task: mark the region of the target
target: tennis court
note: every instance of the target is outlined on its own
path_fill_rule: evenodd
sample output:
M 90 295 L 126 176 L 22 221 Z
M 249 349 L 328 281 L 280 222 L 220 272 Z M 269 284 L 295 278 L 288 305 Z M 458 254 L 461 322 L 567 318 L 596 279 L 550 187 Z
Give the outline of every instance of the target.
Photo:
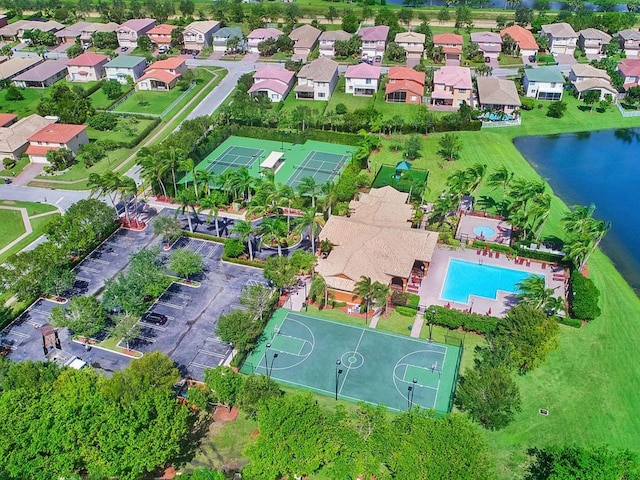
M 351 401 L 363 401 L 374 404 L 382 404 L 395 411 L 405 410 L 411 405 L 443 412 L 451 411 L 454 388 L 457 378 L 462 350 L 461 346 L 445 345 L 358 326 L 331 321 L 279 308 L 267 325 L 263 341 L 249 356 L 240 370 L 244 373 L 269 374 L 271 378 L 286 384 Z
M 348 162 L 351 156 L 313 150 L 311 150 L 301 163 L 295 166 L 295 170 L 289 179 L 286 184 L 294 188 L 306 177 L 312 177 L 317 184 L 323 184 L 327 182 L 332 181 L 339 176 L 342 170 Z
M 218 157 L 207 157 L 208 164 L 206 170 L 215 174 L 219 175 L 230 169 L 234 170 L 242 167 L 251 168 L 264 153 L 263 149 L 231 145 L 226 148 Z

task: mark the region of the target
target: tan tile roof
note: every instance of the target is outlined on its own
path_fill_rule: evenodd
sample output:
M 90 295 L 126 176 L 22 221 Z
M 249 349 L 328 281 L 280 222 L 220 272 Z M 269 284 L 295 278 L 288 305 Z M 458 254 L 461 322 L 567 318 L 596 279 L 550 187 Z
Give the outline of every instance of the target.
M 514 105 L 519 106 L 521 103 L 514 81 L 502 79 L 495 77 L 477 76 L 478 95 L 480 104 L 493 105 Z
M 322 32 L 319 38 L 320 40 L 337 41 L 345 41 L 350 39 L 352 35 L 342 30 L 336 30 L 332 31 L 328 31 Z
M 310 25 L 305 24 L 295 29 L 289 34 L 289 38 L 294 41 L 294 48 L 309 48 L 313 47 L 316 42 L 321 34 L 320 30 Z
M 47 119 L 35 114 L 20 120 L 14 124 L 8 127 L 4 127 L 0 128 L 0 154 L 11 154 L 28 143 L 28 138 L 46 126 L 53 123 L 54 119 Z
M 543 25 L 542 26 L 541 31 L 544 35 L 549 34 L 554 37 L 559 38 L 577 38 L 578 36 L 574 29 L 569 24 L 565 22 Z
M 575 64 L 570 67 L 572 71 L 576 77 L 601 78 L 609 80 L 609 76 L 605 70 L 597 69 L 591 65 L 585 64 Z
M 298 78 L 307 78 L 317 82 L 329 82 L 333 77 L 338 68 L 338 63 L 327 57 L 319 57 L 319 58 L 303 66 L 298 74 Z

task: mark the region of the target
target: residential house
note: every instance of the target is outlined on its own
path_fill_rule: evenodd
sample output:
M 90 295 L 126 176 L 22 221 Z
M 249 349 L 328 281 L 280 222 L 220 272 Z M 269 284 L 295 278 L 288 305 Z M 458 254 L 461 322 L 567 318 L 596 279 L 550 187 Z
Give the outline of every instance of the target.
M 640 58 L 640 31 L 631 29 L 627 29 L 618 32 L 614 35 L 619 39 L 621 49 L 623 50 L 627 58 Z
M 24 88 L 32 87 L 39 88 L 45 88 L 62 79 L 67 75 L 67 59 L 47 60 L 20 74 L 14 77 L 13 81 L 16 86 Z
M 622 59 L 618 66 L 618 71 L 623 78 L 623 89 L 626 90 L 632 87 L 640 85 L 640 59 L 630 59 Z
M 502 39 L 499 33 L 493 32 L 473 32 L 470 37 L 471 41 L 477 45 L 478 50 L 482 52 L 485 58 L 485 62 L 490 62 L 492 58 L 497 60 L 502 49 Z
M 528 68 L 524 70 L 523 85 L 526 96 L 540 100 L 561 101 L 564 88 L 564 77 L 556 67 L 540 67 L 538 68 Z
M 386 43 L 389 33 L 389 27 L 384 25 L 378 25 L 380 26 L 366 27 L 360 27 L 357 33 L 362 38 L 361 55 L 362 59 L 371 64 L 381 64 L 386 48 Z
M 259 28 L 254 30 L 248 35 L 247 40 L 247 49 L 249 53 L 259 53 L 258 44 L 266 40 L 271 38 L 275 40 L 281 36 L 283 32 L 275 28 Z
M 543 25 L 541 29 L 541 34 L 546 36 L 549 42 L 549 46 L 548 50 L 553 54 L 560 54 L 573 55 L 578 41 L 578 35 L 571 26 L 571 25 L 565 22 Z
M 22 41 L 24 32 L 28 30 L 39 30 L 45 32 L 50 32 L 54 33 L 63 29 L 65 27 L 60 23 L 55 21 L 19 20 L 0 28 L 0 38 L 9 41 Z
M 604 99 L 608 94 L 615 98 L 619 92 L 611 85 L 610 78 L 606 71 L 599 69 L 587 64 L 573 64 L 569 74 L 569 79 L 578 94 L 578 98 L 581 98 L 584 93 L 588 91 L 596 90 L 600 92 L 600 100 Z
M 371 96 L 375 95 L 379 87 L 381 72 L 381 67 L 370 65 L 366 63 L 359 63 L 361 64 L 348 66 L 345 75 L 345 93 L 350 93 L 356 96 Z
M 322 32 L 319 38 L 319 55 L 322 56 L 334 57 L 335 55 L 334 45 L 336 41 L 348 41 L 352 35 L 342 30 L 335 30 L 333 31 L 328 31 Z
M 388 80 L 385 89 L 385 98 L 386 102 L 416 104 L 421 104 L 424 95 L 425 83 L 425 73 L 416 71 L 411 68 L 400 66 L 394 66 L 389 68 L 388 75 Z
M 267 66 L 257 70 L 253 76 L 253 84 L 247 92 L 254 96 L 264 95 L 275 103 L 282 101 L 287 95 L 293 86 L 295 77 L 294 73 L 281 67 L 271 66 Z
M 360 193 L 358 199 L 350 202 L 349 206 L 350 216 L 331 215 L 319 235 L 320 241 L 327 240 L 334 246 L 329 254 L 318 259 L 315 268 L 325 281 L 331 297 L 338 301 L 361 303 L 354 291 L 356 283 L 364 276 L 388 286 L 395 291 L 406 291 L 413 271 L 427 271 L 437 245 L 438 233 L 426 230 L 410 228 L 414 210 L 408 200 L 408 195 L 388 186 L 380 188 L 372 188 L 369 193 Z
M 441 47 L 445 57 L 446 64 L 454 66 L 459 65 L 462 55 L 463 39 L 462 35 L 451 33 L 444 33 L 433 35 L 433 47 Z
M 183 33 L 183 40 L 185 49 L 202 51 L 204 48 L 212 46 L 213 38 L 214 33 L 220 28 L 220 23 L 217 21 L 208 20 L 206 21 L 196 21 L 189 24 L 185 29 Z
M 4 27 L 4 26 L 8 25 L 8 20 L 6 15 L 0 14 L 0 27 Z
M 167 91 L 173 88 L 186 70 L 187 68 L 185 59 L 180 57 L 171 57 L 164 60 L 157 61 L 145 69 L 144 75 L 141 76 L 136 83 L 136 90 L 150 90 Z
M 18 117 L 16 114 L 4 113 L 0 113 L 0 128 L 5 127 L 7 127 L 14 124 L 18 121 Z
M 539 47 L 532 33 L 528 30 L 518 25 L 513 25 L 500 31 L 500 35 L 504 43 L 505 38 L 507 35 L 513 39 L 517 43 L 520 56 L 527 58 L 536 55 L 539 49 Z
M 402 32 L 395 35 L 395 43 L 404 49 L 408 59 L 415 59 L 419 61 L 422 57 L 424 53 L 425 35 L 421 33 L 413 32 Z
M 143 75 L 146 67 L 146 59 L 142 57 L 123 55 L 116 57 L 104 65 L 106 77 L 109 80 L 116 80 L 122 84 L 126 84 L 130 79 L 135 82 Z
M 119 46 L 121 47 L 136 48 L 138 39 L 142 35 L 147 34 L 155 25 L 155 19 L 131 19 L 120 25 L 116 31 Z
M 213 38 L 213 50 L 216 51 L 227 52 L 228 48 L 226 47 L 230 39 L 238 39 L 238 44 L 235 51 L 244 51 L 244 37 L 240 27 L 223 27 L 215 32 Z
M 34 114 L 6 126 L 0 127 L 0 158 L 11 158 L 18 161 L 29 145 L 29 137 L 51 123 L 56 121 L 52 118 L 45 118 Z
M 85 52 L 67 62 L 67 66 L 68 74 L 67 79 L 72 82 L 82 82 L 97 81 L 101 79 L 105 76 L 105 66 L 109 61 L 109 56 L 90 52 Z
M 328 101 L 338 81 L 338 63 L 327 57 L 320 57 L 302 67 L 298 74 L 298 83 L 295 89 L 296 99 L 308 99 Z
M 587 28 L 578 32 L 578 46 L 590 60 L 598 59 L 605 54 L 605 48 L 612 38 L 610 35 L 598 29 L 592 28 Z
M 75 43 L 76 39 L 79 38 L 84 28 L 91 24 L 90 22 L 86 22 L 77 22 L 62 29 L 56 32 L 55 34 L 58 44 L 71 44 Z
M 493 112 L 502 112 L 508 115 L 513 115 L 519 108 L 521 103 L 514 81 L 491 76 L 477 76 L 478 101 L 480 110 L 487 110 Z
M 317 44 L 321 31 L 313 26 L 305 24 L 295 29 L 289 34 L 289 38 L 294 41 L 293 54 L 292 59 L 299 59 L 306 60 L 306 58 L 311 52 Z
M 159 47 L 164 45 L 168 47 L 171 46 L 172 38 L 172 31 L 179 27 L 175 26 L 177 25 L 161 24 L 153 27 L 146 32 L 152 42 Z
M 13 80 L 17 76 L 36 66 L 44 61 L 41 57 L 12 57 L 0 63 L 0 80 Z
M 85 125 L 62 124 L 52 123 L 44 127 L 29 137 L 29 145 L 26 150 L 26 154 L 28 155 L 31 162 L 38 163 L 49 163 L 46 157 L 49 150 L 69 149 L 75 156 L 78 152 L 80 146 L 89 142 Z
M 106 24 L 98 23 L 88 23 L 82 30 L 80 34 L 80 41 L 83 46 L 87 46 L 91 45 L 93 41 L 92 36 L 94 33 L 113 32 L 117 32 L 119 25 L 113 22 L 110 22 Z
M 433 81 L 434 85 L 431 97 L 431 101 L 432 105 L 452 107 L 453 109 L 457 110 L 464 100 L 468 106 L 473 107 L 473 86 L 469 67 L 452 66 L 448 65 L 442 67 L 435 72 Z

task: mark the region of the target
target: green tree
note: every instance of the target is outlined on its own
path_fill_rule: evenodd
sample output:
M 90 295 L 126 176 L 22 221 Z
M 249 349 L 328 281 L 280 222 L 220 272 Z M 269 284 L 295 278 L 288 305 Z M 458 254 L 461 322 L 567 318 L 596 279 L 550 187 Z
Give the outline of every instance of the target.
M 70 167 L 73 163 L 74 158 L 73 153 L 71 150 L 65 148 L 61 148 L 57 150 L 53 149 L 47 151 L 46 156 L 47 161 L 50 163 L 51 167 L 54 171 L 61 171 L 66 169 Z
M 537 275 L 529 275 L 515 286 L 519 293 L 518 293 L 517 297 L 520 304 L 527 305 L 539 310 L 544 309 L 556 290 L 550 288 L 546 288 L 545 277 Z
M 567 103 L 560 101 L 554 101 L 549 104 L 546 116 L 554 118 L 562 118 L 567 109 Z
M 182 235 L 182 229 L 179 221 L 174 218 L 167 216 L 161 215 L 155 217 L 152 223 L 155 234 L 161 236 L 163 242 L 167 245 L 171 245 L 179 239 Z
M 24 95 L 22 93 L 20 89 L 13 85 L 9 85 L 7 88 L 5 95 L 5 99 L 9 102 L 19 101 L 24 99 Z
M 446 133 L 440 138 L 439 143 L 440 148 L 437 153 L 445 160 L 450 161 L 457 160 L 460 154 L 461 146 L 460 140 L 458 135 L 454 133 Z
M 108 49 L 112 50 L 118 47 L 118 41 L 116 31 L 112 32 L 96 32 L 91 35 L 91 41 L 93 46 L 98 49 Z
M 94 111 L 90 101 L 84 93 L 84 89 L 71 89 L 64 83 L 57 83 L 52 88 L 51 94 L 47 97 L 43 97 L 37 107 L 37 113 L 42 116 L 56 116 L 60 118 L 60 123 L 75 124 L 84 124 L 89 116 L 93 115 Z
M 570 212 L 565 215 L 562 219 L 563 225 L 567 233 L 567 239 L 565 243 L 565 249 L 567 254 L 567 258 L 572 261 L 580 272 L 591 255 L 597 248 L 612 225 L 608 222 L 592 218 L 595 210 L 595 205 L 589 206 L 573 206 Z
M 190 276 L 202 273 L 204 266 L 204 262 L 201 255 L 188 249 L 180 249 L 174 251 L 169 258 L 169 268 L 179 276 L 189 279 Z
M 263 325 L 256 321 L 254 313 L 244 310 L 235 310 L 220 316 L 219 318 L 215 333 L 223 341 L 232 344 L 235 349 L 244 353 L 248 352 L 256 346 L 258 337 L 262 334 Z
M 286 257 L 278 256 L 272 256 L 267 259 L 263 273 L 264 277 L 272 282 L 280 291 L 284 288 L 295 284 L 297 279 L 295 268 L 290 263 Z
M 397 15 L 398 15 L 398 20 L 404 24 L 405 24 L 406 28 L 409 28 L 412 20 L 413 20 L 414 16 L 414 12 L 412 8 L 401 8 Z
M 300 180 L 300 182 L 297 187 L 296 187 L 301 196 L 311 198 L 311 204 L 312 208 L 315 208 L 315 203 L 317 195 L 321 192 L 321 185 L 316 183 L 313 177 L 305 177 Z
M 57 265 L 47 271 L 41 282 L 41 286 L 43 293 L 54 296 L 59 296 L 72 287 L 76 278 L 76 273 L 65 265 Z
M 513 179 L 514 174 L 510 171 L 504 166 L 500 166 L 488 177 L 488 185 L 493 188 L 502 188 L 501 211 L 503 215 L 506 209 L 505 199 L 508 188 L 510 183 Z
M 243 287 L 241 295 L 238 302 L 245 307 L 262 321 L 264 319 L 265 313 L 268 313 L 274 302 L 274 289 L 271 288 L 264 285 L 247 285 Z
M 263 404 L 274 398 L 278 398 L 283 397 L 284 393 L 276 382 L 270 378 L 264 375 L 250 375 L 245 378 L 243 386 L 237 396 L 238 405 L 249 418 L 256 418 L 258 409 Z
M 130 342 L 134 341 L 141 333 L 142 326 L 138 322 L 139 316 L 127 313 L 123 313 L 114 317 L 115 326 L 111 332 L 110 336 L 126 344 L 126 348 L 130 350 Z
M 277 243 L 278 255 L 280 258 L 282 255 L 282 243 L 285 242 L 288 234 L 287 225 L 280 217 L 267 217 L 269 218 L 264 218 L 259 227 L 259 231 L 262 236 L 261 241 L 267 240 L 268 241 L 274 241 Z
M 180 207 L 176 211 L 176 218 L 179 213 L 184 214 L 187 218 L 188 225 L 190 233 L 193 233 L 192 213 L 197 220 L 198 216 L 196 208 L 198 204 L 197 198 L 193 189 L 186 188 L 178 192 L 176 198 L 180 203 Z
M 137 39 L 137 47 L 140 51 L 145 52 L 151 52 L 153 49 L 153 44 L 151 40 L 148 35 L 139 35 Z
M 422 142 L 420 136 L 416 135 L 412 135 L 406 138 L 404 149 L 404 156 L 410 160 L 414 160 L 421 157 Z
M 228 367 L 223 366 L 219 366 L 213 369 L 205 369 L 205 383 L 215 394 L 218 401 L 229 406 L 236 404 L 238 396 L 242 389 L 243 383 L 243 377 L 238 374 Z
M 232 229 L 232 233 L 235 233 L 239 235 L 242 242 L 246 242 L 248 249 L 250 260 L 253 260 L 253 240 L 252 235 L 257 232 L 250 221 L 242 220 L 236 220 Z
M 358 30 L 359 22 L 358 18 L 355 14 L 351 13 L 350 14 L 344 15 L 342 19 L 342 23 L 341 26 L 342 30 L 346 31 L 346 32 L 354 34 Z
M 390 42 L 387 47 L 387 51 L 386 52 L 388 57 L 390 61 L 395 62 L 404 62 L 406 59 L 406 51 L 400 46 L 394 42 Z
M 122 84 L 116 80 L 108 80 L 104 82 L 101 88 L 105 95 L 111 100 L 115 100 L 121 97 L 123 93 L 122 90 Z
M 331 22 L 333 25 L 334 19 L 339 18 L 339 14 L 338 11 L 334 6 L 330 6 L 326 12 L 325 14 L 325 18 Z
M 58 327 L 66 327 L 70 329 L 75 336 L 91 337 L 101 331 L 107 325 L 107 316 L 104 309 L 98 300 L 94 297 L 73 297 L 66 308 L 61 306 L 55 307 L 51 310 L 51 323 Z

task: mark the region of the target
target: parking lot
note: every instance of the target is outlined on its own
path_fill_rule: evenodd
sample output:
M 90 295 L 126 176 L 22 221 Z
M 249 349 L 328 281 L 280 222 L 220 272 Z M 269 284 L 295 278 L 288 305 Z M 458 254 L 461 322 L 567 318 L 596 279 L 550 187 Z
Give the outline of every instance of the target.
M 259 283 L 266 284 L 260 270 L 225 263 L 220 260 L 223 249 L 222 245 L 207 241 L 188 238 L 182 238 L 171 250 L 185 248 L 201 254 L 205 263 L 205 272 L 199 280 L 201 284 L 198 288 L 176 283 L 172 284 L 150 309 L 150 311 L 166 315 L 169 320 L 162 326 L 140 322 L 142 329 L 140 336 L 129 345 L 140 351 L 147 352 L 159 350 L 171 356 L 178 363 L 182 374 L 200 380 L 204 379 L 204 368 L 213 368 L 223 363 L 231 352 L 231 347 L 218 339 L 215 335 L 217 321 L 220 315 L 240 307 L 238 299 L 244 286 Z

